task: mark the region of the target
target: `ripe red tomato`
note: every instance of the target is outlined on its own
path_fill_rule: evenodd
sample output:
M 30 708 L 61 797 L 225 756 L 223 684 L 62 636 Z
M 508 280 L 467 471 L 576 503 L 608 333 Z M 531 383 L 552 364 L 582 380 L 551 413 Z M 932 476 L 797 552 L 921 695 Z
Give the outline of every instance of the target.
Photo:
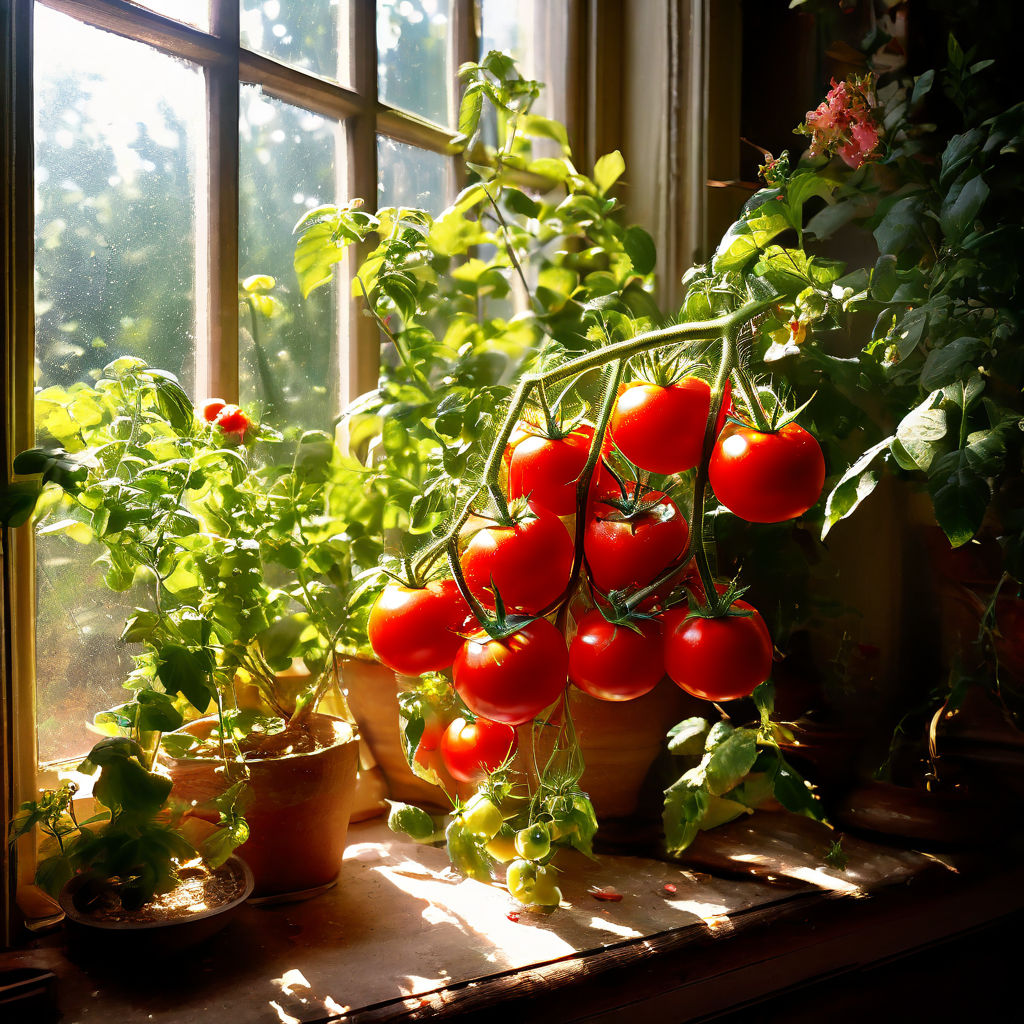
M 390 584 L 384 589 L 371 610 L 368 622 L 368 639 L 377 658 L 388 667 L 401 674 L 413 676 L 450 667 L 463 641 L 458 634 L 471 628 L 475 620 L 468 605 L 459 592 L 454 580 L 440 580 L 415 589 L 398 584 Z
M 219 398 L 211 398 L 204 401 L 200 407 L 204 420 L 208 422 L 213 422 L 226 404 L 224 400 Z
M 473 722 L 459 716 L 450 723 L 440 739 L 441 754 L 447 771 L 453 778 L 465 782 L 473 782 L 494 771 L 516 751 L 518 743 L 517 733 L 512 726 L 484 718 L 478 718 Z
M 528 512 L 512 526 L 503 526 L 493 521 L 472 517 L 467 524 L 467 530 L 474 531 L 460 559 L 469 589 L 487 608 L 495 608 L 492 584 L 497 587 L 507 610 L 531 614 L 541 611 L 561 594 L 571 576 L 573 557 L 573 541 L 560 519 L 546 508 L 530 503 Z
M 816 439 L 794 421 L 773 433 L 762 432 L 751 427 L 729 425 L 716 442 L 709 466 L 709 481 L 718 500 L 737 516 L 750 522 L 762 523 L 779 522 L 800 516 L 816 503 L 821 493 L 825 476 L 825 464 L 821 449 Z
M 750 616 L 743 617 L 730 615 L 717 618 L 687 617 L 690 611 L 684 606 L 672 608 L 663 617 L 665 671 L 681 688 L 696 697 L 712 701 L 727 701 L 750 695 L 771 674 L 772 642 L 762 616 L 746 602 L 737 599 L 731 607 L 752 612 Z
M 444 719 L 438 714 L 431 714 L 425 719 L 423 732 L 417 745 L 414 756 L 415 761 L 424 768 L 438 772 L 442 770 L 444 764 L 441 746 L 446 727 Z
M 581 425 L 563 438 L 557 439 L 544 436 L 529 425 L 520 424 L 513 434 L 506 452 L 509 498 L 527 496 L 532 504 L 537 504 L 560 516 L 573 514 L 576 509 L 576 482 L 585 467 L 595 428 L 589 425 Z M 604 475 L 599 462 L 592 477 L 591 488 L 592 492 Z
M 688 525 L 675 503 L 660 491 L 647 490 L 641 500 L 658 502 L 651 509 L 626 518 L 614 507 L 601 500 L 596 501 L 585 529 L 584 550 L 593 584 L 599 589 L 606 592 L 631 586 L 647 585 L 685 550 L 688 537 Z
M 223 406 L 214 418 L 214 422 L 222 431 L 226 437 L 235 437 L 239 443 L 244 441 L 246 432 L 252 427 L 252 422 L 245 412 L 236 405 L 228 404 Z
M 700 462 L 706 426 L 710 408 L 711 387 L 707 382 L 693 377 L 686 377 L 668 386 L 637 381 L 627 386 L 617 398 L 609 424 L 609 434 L 625 456 L 638 467 L 657 473 L 670 474 L 690 469 Z M 716 428 L 721 431 L 729 401 L 728 384 Z
M 520 725 L 532 719 L 557 699 L 566 684 L 568 654 L 563 635 L 546 619 L 535 619 L 508 637 L 498 640 L 481 631 L 465 641 L 455 658 L 453 669 L 454 687 L 473 714 L 510 725 Z
M 569 679 L 579 688 L 596 698 L 609 701 L 622 701 L 634 699 L 651 691 L 665 674 L 662 647 L 661 623 L 656 620 L 636 620 L 641 633 L 637 633 L 628 627 L 609 623 L 600 611 L 594 609 L 579 621 L 578 630 L 569 647 Z

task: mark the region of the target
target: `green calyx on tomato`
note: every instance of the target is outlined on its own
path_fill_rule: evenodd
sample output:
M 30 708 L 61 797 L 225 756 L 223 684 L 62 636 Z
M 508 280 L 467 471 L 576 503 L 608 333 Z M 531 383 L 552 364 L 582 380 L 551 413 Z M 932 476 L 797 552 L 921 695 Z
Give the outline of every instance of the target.
M 584 531 L 584 551 L 591 581 L 601 591 L 606 593 L 631 587 L 642 587 L 652 582 L 659 574 L 680 557 L 686 548 L 689 532 L 687 521 L 671 498 L 662 492 L 634 486 L 626 508 L 621 508 L 618 499 L 602 498 L 594 503 Z

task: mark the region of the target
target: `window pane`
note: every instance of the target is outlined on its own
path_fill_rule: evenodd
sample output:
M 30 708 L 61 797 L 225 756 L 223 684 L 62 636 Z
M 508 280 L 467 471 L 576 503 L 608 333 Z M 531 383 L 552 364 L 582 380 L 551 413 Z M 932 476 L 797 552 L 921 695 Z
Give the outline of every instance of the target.
M 399 142 L 384 136 L 378 136 L 378 208 L 393 206 L 408 206 L 422 208 L 437 215 L 447 204 L 449 199 L 450 159 L 440 154 Z
M 210 30 L 210 0 L 132 0 L 135 4 L 162 15 L 206 31 Z
M 187 388 L 192 388 L 196 329 L 195 237 L 196 175 L 205 123 L 204 82 L 200 69 L 160 54 L 146 46 L 91 28 L 39 5 L 36 12 L 35 88 L 36 232 L 36 376 L 39 387 L 64 387 L 99 376 L 101 368 L 119 355 L 133 355 L 178 374 Z M 129 653 L 114 646 L 133 596 L 105 590 L 102 570 L 92 564 L 102 551 L 97 544 L 80 545 L 61 536 L 38 537 L 37 690 L 40 758 L 47 761 L 88 751 L 93 738 L 85 729 L 94 712 L 109 707 L 130 664 Z
M 441 124 L 450 124 L 449 102 L 450 76 L 449 69 L 449 0 L 377 0 L 378 91 L 382 101 Z
M 243 401 L 257 401 L 276 426 L 329 429 L 340 407 L 339 388 L 343 386 L 339 341 L 339 304 L 348 294 L 337 282 L 348 277 L 341 271 L 333 284 L 321 287 L 303 301 L 293 267 L 294 225 L 305 212 L 319 205 L 347 198 L 344 125 L 264 95 L 256 87 L 244 86 L 241 91 L 240 158 L 240 276 L 244 285 L 252 275 L 268 275 L 275 280 L 271 291 L 263 292 L 264 284 L 255 281 L 240 304 L 240 390 Z M 270 304 L 260 301 L 260 293 L 271 296 Z
M 523 76 L 543 82 L 546 86 L 534 107 L 535 112 L 563 121 L 566 117 L 568 84 L 566 54 L 568 39 L 568 3 L 552 3 L 548 0 L 478 0 L 480 7 L 481 39 L 481 56 L 494 49 L 506 52 L 515 58 Z
M 351 0 L 240 0 L 240 22 L 241 44 L 248 49 L 262 53 L 282 63 L 332 79 L 344 85 L 351 85 L 350 56 Z

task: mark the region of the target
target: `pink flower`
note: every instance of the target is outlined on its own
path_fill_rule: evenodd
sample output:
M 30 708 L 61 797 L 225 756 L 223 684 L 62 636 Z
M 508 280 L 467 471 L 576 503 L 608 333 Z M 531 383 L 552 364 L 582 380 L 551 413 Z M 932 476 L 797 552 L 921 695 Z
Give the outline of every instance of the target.
M 805 121 L 796 131 L 812 136 L 808 154 L 813 157 L 838 153 L 850 167 L 859 167 L 874 154 L 880 134 L 873 110 L 876 102 L 874 91 L 874 77 L 870 75 L 854 76 L 843 82 L 831 81 L 831 87 L 824 101 L 814 110 L 807 113 Z

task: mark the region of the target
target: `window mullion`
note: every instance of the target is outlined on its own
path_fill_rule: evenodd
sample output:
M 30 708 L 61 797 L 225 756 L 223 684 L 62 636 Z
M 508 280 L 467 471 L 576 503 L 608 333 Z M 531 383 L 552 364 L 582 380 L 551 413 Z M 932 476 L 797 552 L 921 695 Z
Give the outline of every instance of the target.
M 208 190 L 205 219 L 200 213 L 199 222 L 204 228 L 197 233 L 198 255 L 197 266 L 202 266 L 205 248 L 206 302 L 200 305 L 198 315 L 206 315 L 207 329 L 198 331 L 197 362 L 197 396 L 214 395 L 233 402 L 238 400 L 238 328 L 239 110 L 239 6 L 236 0 L 215 0 L 212 11 L 214 35 L 233 44 L 234 59 L 208 66 L 206 71 L 209 101 L 207 147 L 208 159 Z
M 378 94 L 377 68 L 376 5 L 372 3 L 358 2 L 353 4 L 352 63 L 354 88 L 364 103 L 363 110 L 351 118 L 348 135 L 349 151 L 350 196 L 362 197 L 371 210 L 376 208 L 378 175 L 376 142 Z M 349 303 L 349 329 L 347 393 L 341 396 L 343 403 L 376 386 L 379 366 L 379 339 L 376 327 L 370 318 L 362 315 L 359 301 Z M 369 250 L 369 245 L 361 244 L 345 265 L 351 272 L 362 260 Z

